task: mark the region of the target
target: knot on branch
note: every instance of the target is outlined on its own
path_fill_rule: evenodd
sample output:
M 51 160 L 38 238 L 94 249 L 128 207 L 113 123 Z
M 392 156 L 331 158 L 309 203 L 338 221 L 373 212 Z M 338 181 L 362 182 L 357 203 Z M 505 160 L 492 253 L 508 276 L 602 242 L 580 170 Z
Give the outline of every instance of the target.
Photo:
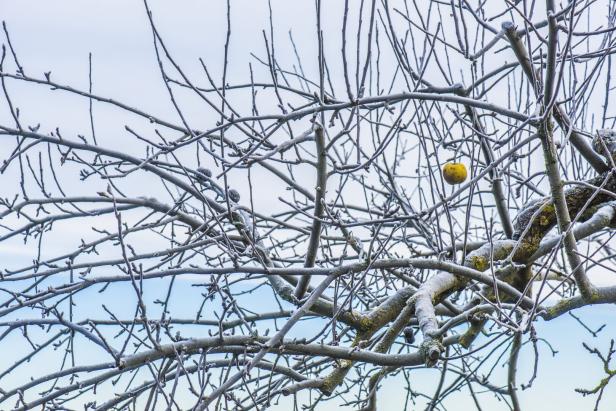
M 445 348 L 439 339 L 426 338 L 422 343 L 420 347 L 420 351 L 424 357 L 424 361 L 427 367 L 431 367 L 435 366 Z
M 505 21 L 501 24 L 501 28 L 505 31 L 512 31 L 516 29 L 516 27 L 514 23 L 510 21 Z
M 592 146 L 595 151 L 599 154 L 605 157 L 608 162 L 608 165 L 611 164 L 610 158 L 614 161 L 616 161 L 616 131 L 611 129 L 599 129 L 593 139 Z

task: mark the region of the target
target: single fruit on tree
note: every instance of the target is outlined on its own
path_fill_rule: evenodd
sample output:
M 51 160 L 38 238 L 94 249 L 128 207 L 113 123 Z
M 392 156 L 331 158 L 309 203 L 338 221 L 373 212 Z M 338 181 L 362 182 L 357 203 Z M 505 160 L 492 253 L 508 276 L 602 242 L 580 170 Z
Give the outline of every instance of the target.
M 442 169 L 443 176 L 446 182 L 451 185 L 459 184 L 463 182 L 467 179 L 467 170 L 465 165 L 461 163 L 449 162 L 444 165 Z

